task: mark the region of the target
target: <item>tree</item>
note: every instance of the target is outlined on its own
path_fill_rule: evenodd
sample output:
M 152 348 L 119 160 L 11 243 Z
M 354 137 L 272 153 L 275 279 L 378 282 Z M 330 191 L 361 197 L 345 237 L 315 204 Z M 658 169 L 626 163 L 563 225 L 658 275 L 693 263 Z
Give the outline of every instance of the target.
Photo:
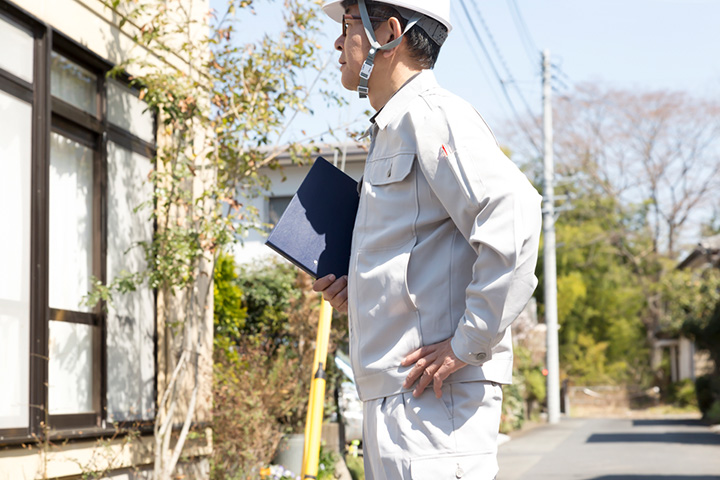
M 648 382 L 647 355 L 644 325 L 641 318 L 646 306 L 644 292 L 638 279 L 640 274 L 622 251 L 642 249 L 649 241 L 642 231 L 632 236 L 625 236 L 625 223 L 629 221 L 616 206 L 614 201 L 600 193 L 576 191 L 573 195 L 573 208 L 561 213 L 556 224 L 558 309 L 560 356 L 564 372 L 574 381 L 587 384 L 610 383 L 626 383 L 642 384 Z M 543 298 L 543 261 L 541 257 L 538 267 L 539 285 L 536 298 Z
M 213 283 L 214 331 L 214 342 L 215 348 L 225 348 L 234 343 L 241 337 L 247 316 L 247 307 L 242 305 L 243 291 L 237 283 L 237 275 L 234 257 L 229 254 L 221 254 L 216 258 Z
M 711 218 L 707 222 L 701 226 L 701 237 L 710 237 L 716 235 L 720 235 L 720 207 L 715 207 Z
M 621 205 L 642 207 L 653 238 L 653 251 L 674 259 L 678 252 L 678 243 L 691 223 L 696 227 L 712 213 L 710 209 L 720 201 L 720 104 L 717 100 L 696 98 L 684 92 L 662 91 L 639 92 L 606 88 L 597 85 L 583 84 L 570 94 L 559 98 L 554 111 L 556 149 L 560 174 L 573 176 L 581 187 L 603 192 Z
M 580 333 L 589 333 L 596 343 L 607 342 L 607 362 L 621 358 L 620 351 L 632 345 L 625 340 L 645 331 L 647 342 L 640 343 L 653 347 L 656 338 L 663 333 L 666 303 L 662 299 L 664 276 L 675 268 L 677 255 L 691 234 L 699 233 L 701 224 L 713 226 L 712 210 L 720 200 L 720 102 L 713 99 L 702 99 L 683 92 L 622 90 L 584 83 L 566 95 L 557 98 L 554 108 L 556 170 L 563 178 L 558 189 L 570 199 L 558 217 L 558 289 L 561 349 L 576 348 Z M 516 138 L 518 153 L 535 151 L 525 138 Z M 573 354 L 577 362 L 584 356 Z
M 158 132 L 156 167 L 148 180 L 153 184 L 154 200 L 138 207 L 138 214 L 149 215 L 157 224 L 153 241 L 137 246 L 144 251 L 149 269 L 125 274 L 96 285 L 87 302 L 110 301 L 114 293 L 128 291 L 145 282 L 158 291 L 158 328 L 166 346 L 165 372 L 158 372 L 159 397 L 155 425 L 155 479 L 169 479 L 174 473 L 192 424 L 199 395 L 201 373 L 211 368 L 210 348 L 213 278 L 217 255 L 246 229 L 258 223 L 253 212 L 239 204 L 239 195 L 252 196 L 269 183 L 259 169 L 278 167 L 277 156 L 288 149 L 296 159 L 312 150 L 312 144 L 279 144 L 294 112 L 303 111 L 311 89 L 302 82 L 300 73 L 315 69 L 320 79 L 322 70 L 314 37 L 317 32 L 319 1 L 285 0 L 281 32 L 252 43 L 241 43 L 236 14 L 252 15 L 252 0 L 228 0 L 225 11 L 219 14 L 203 11 L 205 1 L 183 0 L 109 0 L 105 3 L 145 54 L 129 59 L 112 73 L 119 75 L 130 72 L 131 83 L 140 90 L 140 97 L 157 116 Z M 182 423 L 180 431 L 173 437 L 173 423 Z

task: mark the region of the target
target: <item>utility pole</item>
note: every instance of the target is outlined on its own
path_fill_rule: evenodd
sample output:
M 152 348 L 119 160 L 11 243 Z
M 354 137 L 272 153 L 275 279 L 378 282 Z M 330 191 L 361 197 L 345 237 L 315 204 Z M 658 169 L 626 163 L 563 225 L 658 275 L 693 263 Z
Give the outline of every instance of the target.
M 543 79 L 543 131 L 544 153 L 544 187 L 543 210 L 544 256 L 544 288 L 545 316 L 547 331 L 547 388 L 548 422 L 552 424 L 559 422 L 560 410 L 559 359 L 557 301 L 556 240 L 555 236 L 554 187 L 553 133 L 552 120 L 550 55 L 548 50 L 544 50 L 542 59 Z

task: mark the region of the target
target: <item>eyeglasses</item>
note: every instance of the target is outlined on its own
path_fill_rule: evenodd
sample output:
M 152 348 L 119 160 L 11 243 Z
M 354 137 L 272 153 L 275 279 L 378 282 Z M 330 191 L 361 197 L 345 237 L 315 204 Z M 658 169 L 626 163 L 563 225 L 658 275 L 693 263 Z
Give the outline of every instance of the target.
M 362 20 L 362 17 L 360 16 L 348 14 L 344 14 L 342 18 L 342 35 L 346 37 L 348 27 L 347 20 Z M 387 18 L 379 17 L 369 16 L 369 20 L 372 22 L 379 22 L 388 20 Z

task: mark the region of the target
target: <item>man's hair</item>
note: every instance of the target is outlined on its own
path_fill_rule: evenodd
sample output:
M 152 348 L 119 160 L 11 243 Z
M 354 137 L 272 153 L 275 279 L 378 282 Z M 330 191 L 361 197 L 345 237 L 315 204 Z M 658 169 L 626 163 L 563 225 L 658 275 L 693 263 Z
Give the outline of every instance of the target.
M 440 51 L 441 46 L 436 43 L 425 30 L 415 25 L 403 36 L 407 41 L 408 49 L 410 56 L 421 68 L 430 69 L 434 67 Z M 404 18 L 398 11 L 390 5 L 372 1 L 365 1 L 369 16 L 372 16 L 389 19 L 393 17 L 397 18 L 404 30 L 409 19 Z M 357 4 L 357 0 L 343 0 L 341 4 L 345 9 Z M 377 29 L 382 22 L 372 22 L 373 29 Z M 446 30 L 445 25 L 440 25 Z

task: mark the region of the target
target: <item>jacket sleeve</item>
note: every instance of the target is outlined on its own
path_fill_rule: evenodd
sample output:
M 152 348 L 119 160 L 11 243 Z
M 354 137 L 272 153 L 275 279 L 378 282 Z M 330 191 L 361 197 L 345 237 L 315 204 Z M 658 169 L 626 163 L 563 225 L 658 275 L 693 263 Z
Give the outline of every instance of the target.
M 502 338 L 506 330 L 521 312 L 529 300 L 537 284 L 535 273 L 541 224 L 541 197 L 522 172 L 503 153 L 489 129 L 476 111 L 469 107 L 463 108 L 427 110 L 421 118 L 416 118 L 417 154 L 418 163 L 433 191 L 462 235 L 477 254 L 473 267 L 471 283 L 466 288 L 466 308 L 452 339 L 451 345 L 457 357 L 468 364 L 479 365 L 491 359 L 493 348 Z

